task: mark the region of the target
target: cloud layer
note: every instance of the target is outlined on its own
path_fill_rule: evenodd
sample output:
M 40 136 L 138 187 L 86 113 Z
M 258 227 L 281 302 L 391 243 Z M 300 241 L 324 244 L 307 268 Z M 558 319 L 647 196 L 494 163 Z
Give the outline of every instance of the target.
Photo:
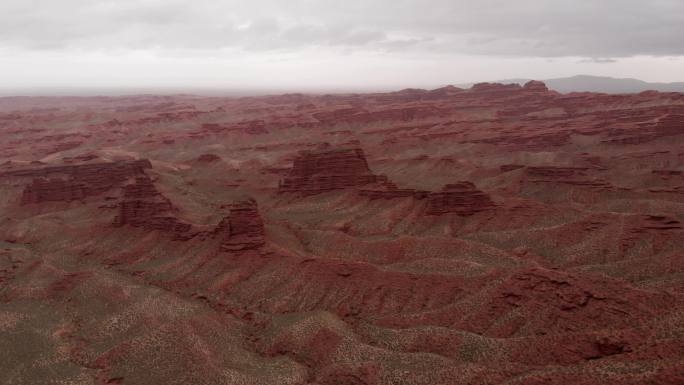
M 11 94 L 19 90 L 40 87 L 124 87 L 153 90 L 157 87 L 280 90 L 342 89 L 349 90 L 388 89 L 411 86 L 426 87 L 465 82 L 513 78 L 555 78 L 583 73 L 621 77 L 637 77 L 652 81 L 683 81 L 682 63 L 684 58 L 684 0 L 669 0 L 283 0 L 0 0 L 0 93 Z
M 597 58 L 627 57 L 638 55 L 675 56 L 684 54 L 681 38 L 684 34 L 684 3 L 680 0 L 572 0 L 482 0 L 478 1 L 450 0 L 378 0 L 374 1 L 288 0 L 215 1 L 143 0 L 3 0 L 0 4 L 0 47 L 22 50 L 105 50 L 207 51 L 216 50 L 268 51 L 290 52 L 305 48 L 330 47 L 353 51 L 401 52 L 550 57 L 575 56 Z

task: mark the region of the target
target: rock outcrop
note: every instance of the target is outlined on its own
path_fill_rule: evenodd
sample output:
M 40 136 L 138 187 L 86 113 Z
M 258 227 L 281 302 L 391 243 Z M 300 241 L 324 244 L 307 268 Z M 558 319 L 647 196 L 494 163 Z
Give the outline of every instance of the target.
M 528 82 L 523 86 L 523 90 L 527 92 L 541 93 L 545 93 L 549 91 L 545 83 L 540 81 L 538 81 L 532 80 Z
M 23 205 L 46 202 L 57 202 L 61 201 L 66 202 L 83 199 L 91 193 L 88 184 L 71 179 L 49 178 L 51 179 L 41 178 L 36 178 L 30 184 L 26 186 L 22 194 L 21 202 Z
M 465 181 L 454 184 L 449 184 L 444 186 L 442 192 L 433 192 L 428 195 L 428 200 L 427 215 L 440 215 L 450 213 L 455 213 L 462 216 L 468 216 L 480 212 L 492 209 L 496 207 L 489 195 L 482 191 L 477 189 L 473 183 Z
M 631 327 L 651 315 L 653 311 L 668 302 L 667 296 L 635 289 L 618 281 L 596 277 L 587 278 L 575 276 L 574 274 L 538 268 L 529 268 L 516 273 L 500 283 L 491 295 L 490 303 L 470 316 L 466 328 L 478 333 L 495 337 L 506 337 L 537 333 L 543 331 L 550 334 L 561 331 L 590 331 L 610 325 L 617 329 Z
M 636 246 L 646 239 L 655 239 L 654 245 L 657 249 L 669 243 L 676 242 L 684 236 L 684 225 L 675 216 L 661 215 L 634 215 L 629 217 L 624 225 L 624 232 L 620 244 L 621 251 L 626 251 Z
M 185 239 L 193 237 L 187 233 L 191 230 L 192 226 L 176 218 L 172 213 L 173 207 L 172 203 L 157 190 L 152 180 L 147 175 L 143 175 L 136 178 L 134 183 L 124 186 L 124 192 L 122 200 L 119 207 L 119 213 L 114 222 L 114 226 L 121 226 L 128 225 L 133 227 L 137 227 L 152 231 L 159 231 L 173 234 L 179 239 Z
M 469 216 L 479 212 L 490 210 L 495 208 L 496 204 L 492 201 L 489 195 L 482 191 L 477 189 L 473 183 L 465 181 L 454 184 L 448 184 L 443 187 L 442 191 L 436 192 L 432 192 L 423 190 L 407 189 L 400 189 L 393 183 L 389 181 L 385 181 L 360 190 L 358 194 L 371 200 L 386 199 L 411 198 L 417 200 L 422 200 L 427 199 L 427 204 L 426 215 L 439 215 L 453 213 L 462 216 Z
M 515 83 L 510 84 L 490 83 L 478 83 L 471 86 L 470 92 L 475 93 L 482 96 L 491 97 L 508 97 L 516 94 L 520 92 L 522 88 L 519 84 Z
M 3 174 L 7 176 L 22 177 L 34 177 L 33 181 L 25 187 L 21 200 L 22 204 L 33 204 L 45 202 L 51 202 L 80 200 L 90 196 L 96 196 L 121 185 L 129 178 L 144 174 L 144 170 L 151 167 L 149 160 L 138 160 L 140 161 L 100 163 L 50 167 L 33 169 L 17 170 Z
M 639 130 L 635 130 L 634 127 L 627 127 L 620 129 L 616 129 L 610 132 L 610 137 L 602 142 L 615 145 L 633 145 L 647 143 L 661 138 L 665 138 L 684 134 L 684 113 L 679 112 L 677 113 L 670 113 L 663 117 L 654 123 L 650 122 L 640 124 Z
M 368 166 L 363 150 L 359 148 L 352 148 L 348 149 L 340 149 L 309 151 L 302 151 L 294 161 L 293 166 L 287 177 L 280 181 L 279 192 L 294 192 L 306 195 L 313 195 L 329 191 L 351 188 L 370 184 L 385 181 L 385 177 L 372 174 Z
M 257 202 L 253 199 L 249 199 L 241 202 L 234 203 L 231 207 L 229 216 L 224 218 L 218 225 L 214 232 L 214 236 L 222 238 L 221 247 L 222 251 L 237 251 L 257 249 L 264 245 L 265 241 L 264 225 L 258 209 Z

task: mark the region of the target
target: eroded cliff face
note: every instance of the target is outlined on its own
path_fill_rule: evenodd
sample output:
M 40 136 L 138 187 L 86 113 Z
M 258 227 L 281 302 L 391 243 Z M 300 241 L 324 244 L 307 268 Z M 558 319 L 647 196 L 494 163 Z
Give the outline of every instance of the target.
M 441 192 L 436 192 L 428 194 L 428 202 L 427 215 L 438 215 L 448 213 L 455 213 L 466 216 L 474 214 L 478 212 L 494 209 L 496 206 L 489 196 L 489 195 L 477 189 L 473 183 L 465 181 L 457 183 L 445 185 Z
M 344 148 L 340 149 L 327 149 L 301 152 L 295 160 L 289 174 L 279 183 L 279 192 L 293 192 L 305 195 L 312 195 L 335 190 L 342 190 L 379 182 L 386 178 L 375 175 L 370 171 L 363 149 L 358 148 Z
M 637 131 L 631 130 L 627 127 L 615 129 L 611 131 L 609 137 L 603 141 L 608 144 L 613 144 L 632 145 L 651 142 L 659 139 L 673 137 L 680 135 L 684 132 L 684 111 L 678 109 L 675 111 L 669 112 L 665 115 L 661 117 L 655 122 L 650 122 L 639 125 L 641 129 Z
M 180 221 L 172 215 L 174 207 L 169 199 L 162 195 L 157 189 L 149 176 L 143 175 L 135 178 L 134 182 L 125 186 L 123 196 L 119 205 L 119 213 L 114 222 L 114 226 L 122 226 L 127 225 L 179 235 L 190 230 L 191 226 Z
M 240 251 L 244 250 L 257 249 L 265 244 L 265 238 L 264 225 L 258 209 L 257 202 L 253 199 L 233 203 L 230 207 L 230 213 L 228 217 L 223 218 L 214 231 L 214 236 L 221 239 L 221 249 L 224 251 Z
M 431 216 L 449 214 L 455 214 L 461 216 L 469 216 L 478 213 L 493 210 L 497 207 L 488 194 L 478 189 L 472 182 L 464 181 L 456 183 L 444 185 L 441 191 L 434 192 L 422 190 L 399 188 L 393 183 L 388 181 L 371 187 L 359 190 L 359 195 L 373 200 L 382 199 L 387 200 L 409 198 L 420 201 L 426 200 L 425 215 Z
M 30 184 L 24 189 L 21 200 L 22 204 L 38 204 L 44 202 L 54 202 L 79 200 L 92 196 L 96 196 L 112 189 L 119 187 L 130 178 L 143 174 L 145 169 L 152 168 L 148 159 L 136 161 L 126 161 L 45 167 L 16 170 L 4 173 L 4 176 L 28 178 L 34 178 Z

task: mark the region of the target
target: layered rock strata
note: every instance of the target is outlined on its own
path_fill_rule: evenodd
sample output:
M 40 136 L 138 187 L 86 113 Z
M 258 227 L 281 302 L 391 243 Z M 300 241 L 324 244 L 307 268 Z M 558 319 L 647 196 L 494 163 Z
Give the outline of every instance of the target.
M 497 207 L 488 194 L 476 188 L 474 184 L 470 182 L 465 181 L 453 184 L 449 184 L 444 186 L 441 192 L 433 192 L 428 195 L 428 205 L 426 215 L 440 215 L 450 213 L 455 213 L 462 216 L 469 216 L 479 212 L 490 210 Z
M 306 195 L 313 195 L 329 191 L 346 189 L 370 184 L 385 181 L 385 177 L 372 174 L 368 166 L 364 152 L 359 148 L 352 148 L 348 149 L 340 149 L 309 151 L 302 151 L 294 161 L 293 166 L 289 173 L 280 183 L 279 192 L 294 192 Z
M 144 175 L 136 178 L 134 183 L 125 186 L 124 191 L 123 198 L 119 206 L 119 213 L 114 222 L 114 226 L 122 226 L 127 225 L 135 227 L 143 228 L 150 231 L 159 231 L 173 234 L 178 238 L 184 239 L 192 237 L 188 233 L 193 226 L 176 218 L 172 213 L 173 207 L 172 203 L 157 190 L 149 176 Z
M 18 170 L 7 173 L 3 175 L 18 177 L 33 177 L 32 182 L 26 186 L 22 194 L 21 203 L 25 205 L 46 202 L 70 201 L 83 199 L 87 197 L 101 194 L 113 188 L 121 186 L 127 179 L 143 174 L 145 169 L 152 167 L 148 160 L 138 160 L 140 161 L 102 163 L 49 167 L 43 168 Z
M 257 202 L 253 199 L 249 199 L 241 202 L 234 203 L 231 207 L 229 216 L 225 217 L 218 225 L 214 232 L 214 236 L 222 238 L 221 247 L 222 251 L 237 251 L 257 249 L 264 245 L 265 241 L 265 235 L 263 222 L 258 209 Z

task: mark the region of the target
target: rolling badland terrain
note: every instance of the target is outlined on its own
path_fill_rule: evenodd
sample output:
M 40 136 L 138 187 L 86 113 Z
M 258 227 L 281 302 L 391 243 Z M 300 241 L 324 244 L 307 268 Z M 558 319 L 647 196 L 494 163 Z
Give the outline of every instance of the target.
M 466 90 L 451 86 L 433 90 L 408 89 L 388 94 L 293 95 L 235 98 L 187 96 L 71 97 L 0 97 L 0 384 L 366 384 L 559 384 L 684 384 L 684 94 L 649 91 L 636 94 L 558 93 L 533 80 L 523 86 L 483 83 Z

